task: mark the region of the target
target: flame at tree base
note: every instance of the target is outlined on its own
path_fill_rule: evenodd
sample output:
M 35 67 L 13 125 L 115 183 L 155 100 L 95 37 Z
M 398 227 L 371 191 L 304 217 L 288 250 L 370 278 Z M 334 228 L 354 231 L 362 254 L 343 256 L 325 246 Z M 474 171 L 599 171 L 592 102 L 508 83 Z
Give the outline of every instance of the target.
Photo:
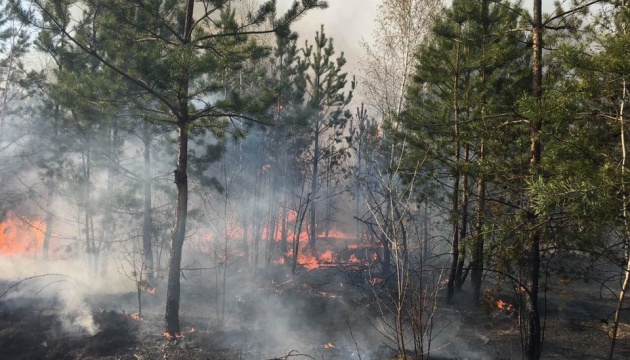
M 172 335 L 168 332 L 164 332 L 164 334 L 163 334 L 166 339 L 170 341 L 173 340 L 177 340 L 183 338 L 183 335 L 180 333 L 176 333 L 173 335 Z

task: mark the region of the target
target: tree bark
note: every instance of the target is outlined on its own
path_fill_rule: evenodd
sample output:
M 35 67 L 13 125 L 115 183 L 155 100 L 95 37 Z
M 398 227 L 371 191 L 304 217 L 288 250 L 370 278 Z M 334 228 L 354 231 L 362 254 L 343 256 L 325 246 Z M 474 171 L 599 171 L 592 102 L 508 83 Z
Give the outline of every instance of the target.
M 144 157 L 144 184 L 143 182 L 144 198 L 143 225 L 143 249 L 144 265 L 146 273 L 146 278 L 149 282 L 153 280 L 154 266 L 152 248 L 152 182 L 150 156 L 151 135 L 150 126 L 145 120 L 143 127 Z
M 469 196 L 468 173 L 464 172 L 462 176 L 461 206 L 460 215 L 460 234 L 459 238 L 461 251 L 460 252 L 456 270 L 455 287 L 457 291 L 461 290 L 465 280 L 463 271 L 466 255 L 466 239 L 468 227 L 468 208 Z M 465 150 L 464 162 L 469 163 L 469 146 L 467 143 Z
M 481 289 L 484 261 L 484 243 L 483 224 L 484 220 L 486 183 L 485 172 L 482 168 L 484 166 L 485 154 L 485 144 L 483 136 L 480 139 L 478 154 L 479 157 L 478 162 L 477 185 L 476 193 L 477 199 L 477 203 L 476 216 L 474 228 L 474 237 L 472 253 L 472 259 L 471 282 L 473 293 L 473 303 L 480 306 L 481 293 Z M 482 93 L 480 104 L 480 117 L 482 129 L 485 129 L 486 95 L 486 37 L 489 32 L 489 4 L 488 0 L 482 0 L 481 8 L 482 28 L 482 37 L 483 41 L 482 48 L 482 55 L 480 71 L 480 80 Z
M 316 209 L 317 197 L 317 188 L 319 155 L 320 151 L 319 146 L 319 121 L 317 121 L 315 126 L 316 126 L 314 143 L 313 164 L 313 171 L 311 179 L 311 188 L 312 200 L 310 206 L 310 226 L 309 247 L 315 251 L 316 240 L 317 234 Z
M 611 338 L 611 343 L 608 356 L 609 360 L 613 360 L 618 333 L 618 329 L 621 313 L 626 294 L 630 285 L 630 221 L 628 217 L 628 197 L 626 191 L 625 179 L 627 154 L 626 143 L 624 114 L 627 90 L 625 77 L 622 81 L 622 93 L 621 102 L 619 110 L 620 133 L 622 157 L 621 172 L 621 177 L 623 196 L 623 207 L 622 211 L 625 230 L 625 257 L 626 263 L 624 271 L 625 275 L 618 297 L 610 336 Z M 625 7 L 625 0 L 621 5 L 622 9 Z M 625 25 L 622 29 L 625 37 Z
M 480 303 L 481 293 L 481 286 L 483 270 L 484 252 L 484 240 L 483 227 L 485 203 L 485 187 L 486 189 L 485 176 L 479 173 L 477 181 L 477 204 L 474 235 L 474 246 L 472 255 L 473 259 L 471 278 L 471 282 L 473 290 L 473 301 L 476 305 Z M 484 143 L 482 139 L 479 154 L 479 161 L 482 163 L 485 155 Z
M 540 251 L 541 231 L 538 225 L 539 217 L 533 207 L 534 197 L 530 196 L 528 208 L 528 220 L 530 227 L 529 232 L 528 253 L 527 286 L 525 306 L 526 345 L 525 352 L 529 360 L 539 360 L 542 348 L 542 334 L 538 301 L 540 266 Z M 537 181 L 541 159 L 541 148 L 540 135 L 542 128 L 541 106 L 542 92 L 542 0 L 534 0 L 533 7 L 533 19 L 534 23 L 532 35 L 533 52 L 532 69 L 533 73 L 532 94 L 536 107 L 536 117 L 531 119 L 530 134 L 530 175 L 532 181 Z
M 100 276 L 106 276 L 109 264 L 108 261 L 108 252 L 111 247 L 111 242 L 114 224 L 113 221 L 113 214 L 112 203 L 107 203 L 101 227 L 101 232 L 100 241 L 97 247 L 101 258 L 100 269 Z M 116 156 L 115 146 L 116 146 L 118 135 L 118 128 L 117 123 L 115 120 L 110 130 L 109 143 L 109 162 L 107 180 L 107 193 L 113 195 L 115 182 L 116 172 L 114 161 Z
M 172 241 L 170 258 L 165 320 L 167 332 L 172 336 L 176 336 L 180 334 L 179 312 L 180 296 L 180 279 L 182 252 L 186 229 L 188 194 L 187 172 L 188 138 L 188 121 L 181 121 L 178 127 L 179 132 L 178 143 L 178 155 L 177 166 L 175 172 L 175 182 L 177 189 L 176 223 L 172 235 Z
M 456 53 L 455 72 L 453 82 L 453 112 L 454 116 L 453 131 L 454 157 L 454 167 L 452 171 L 453 183 L 451 217 L 452 227 L 452 252 L 451 265 L 447 288 L 447 302 L 450 303 L 454 294 L 457 266 L 459 258 L 459 205 L 459 194 L 460 180 L 459 163 L 461 156 L 459 132 L 459 97 L 458 93 L 459 87 L 459 48 L 460 44 L 458 41 L 456 45 L 457 48 Z
M 48 191 L 46 205 L 46 216 L 45 220 L 46 226 L 43 243 L 43 259 L 46 260 L 49 258 L 49 254 L 50 242 L 52 236 L 53 224 L 53 220 L 54 218 L 52 209 L 52 205 L 54 201 L 54 193 L 53 180 L 51 177 L 47 185 Z
M 178 139 L 178 151 L 177 164 L 174 176 L 177 190 L 176 221 L 172 236 L 171 254 L 170 258 L 165 317 L 167 333 L 172 336 L 180 335 L 179 309 L 180 301 L 180 276 L 183 244 L 185 239 L 188 202 L 188 182 L 187 176 L 188 144 L 190 120 L 189 115 L 189 88 L 190 80 L 188 71 L 184 71 L 182 75 L 180 91 L 178 95 L 180 113 L 177 124 L 179 134 Z M 184 31 L 182 38 L 184 46 L 191 42 L 193 21 L 194 0 L 188 0 L 187 4 Z

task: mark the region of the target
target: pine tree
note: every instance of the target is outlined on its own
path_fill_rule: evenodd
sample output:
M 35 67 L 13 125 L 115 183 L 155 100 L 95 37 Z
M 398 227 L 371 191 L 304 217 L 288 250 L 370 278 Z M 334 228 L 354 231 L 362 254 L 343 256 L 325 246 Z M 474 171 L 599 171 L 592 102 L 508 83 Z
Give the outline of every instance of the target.
M 354 88 L 354 80 L 351 84 L 351 88 L 347 94 L 343 91 L 347 84 L 347 74 L 341 71 L 346 62 L 343 52 L 336 59 L 332 38 L 327 38 L 322 24 L 321 30 L 316 33 L 315 39 L 312 45 L 307 42 L 302 50 L 306 69 L 305 75 L 307 97 L 306 101 L 312 148 L 310 158 L 311 167 L 310 172 L 310 196 L 313 200 L 310 204 L 310 214 L 309 243 L 311 248 L 315 248 L 317 236 L 317 205 L 321 200 L 322 193 L 320 191 L 319 178 L 321 174 L 320 166 L 326 161 L 331 161 L 327 167 L 334 166 L 341 163 L 340 159 L 346 152 L 343 144 L 344 138 L 343 131 L 351 114 L 346 108 L 352 98 L 352 92 Z
M 88 3 L 82 18 L 77 21 L 74 30 L 61 27 L 62 19 L 51 11 L 50 2 L 39 0 L 13 3 L 30 23 L 40 24 L 44 17 L 82 51 L 112 71 L 120 79 L 126 80 L 136 91 L 151 96 L 159 105 L 159 111 L 170 114 L 172 124 L 178 131 L 178 151 L 175 179 L 177 190 L 176 217 L 172 240 L 165 319 L 167 332 L 173 336 L 179 333 L 180 274 L 182 250 L 185 237 L 188 208 L 188 145 L 192 130 L 204 129 L 219 138 L 223 136 L 231 118 L 251 118 L 267 105 L 268 95 L 243 98 L 235 87 L 223 93 L 219 75 L 226 67 L 234 67 L 260 56 L 262 49 L 249 39 L 249 35 L 276 32 L 286 34 L 289 24 L 310 9 L 326 6 L 322 2 L 315 0 L 295 2 L 281 18 L 274 19 L 275 1 L 265 2 L 257 12 L 247 17 L 247 23 L 241 24 L 236 21 L 227 1 L 205 1 L 201 3 L 190 0 L 183 3 L 168 1 L 136 1 L 102 0 Z M 271 19 L 272 29 L 249 31 L 250 27 Z M 121 54 L 133 54 L 135 59 L 129 63 L 129 57 Z M 223 13 L 217 20 L 213 13 Z
M 516 101 L 515 97 L 510 98 L 507 94 L 519 91 L 523 63 L 524 47 L 520 45 L 522 35 L 510 31 L 518 25 L 518 18 L 501 4 L 491 4 L 487 2 L 457 1 L 436 21 L 432 41 L 421 47 L 418 53 L 418 64 L 414 79 L 409 91 L 409 109 L 400 117 L 410 146 L 407 155 L 409 163 L 428 155 L 428 159 L 423 171 L 427 177 L 436 179 L 438 183 L 445 184 L 443 191 L 451 191 L 449 215 L 452 231 L 452 253 L 448 289 L 448 299 L 452 298 L 456 288 L 460 288 L 466 275 L 464 271 L 464 251 L 468 246 L 473 254 L 472 265 L 477 286 L 483 259 L 482 225 L 485 205 L 477 203 L 473 237 L 476 241 L 470 242 L 468 234 L 472 182 L 477 180 L 477 201 L 485 199 L 485 177 L 488 172 L 489 153 L 503 156 L 504 146 L 495 138 L 506 133 L 496 132 L 496 125 L 509 119 L 508 111 Z M 491 113 L 493 121 L 487 119 Z

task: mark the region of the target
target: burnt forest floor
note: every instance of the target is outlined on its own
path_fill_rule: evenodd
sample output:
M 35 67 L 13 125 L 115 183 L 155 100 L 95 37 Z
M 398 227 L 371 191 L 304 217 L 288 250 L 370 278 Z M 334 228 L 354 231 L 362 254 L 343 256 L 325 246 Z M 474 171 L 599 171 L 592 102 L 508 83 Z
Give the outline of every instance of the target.
M 45 289 L 53 286 L 39 284 L 37 292 L 18 292 L 10 296 L 18 286 L 0 299 L 0 359 L 12 360 L 49 359 L 146 359 L 208 359 L 212 360 L 313 359 L 393 359 L 395 353 L 378 329 L 384 319 L 378 316 L 379 308 L 368 285 L 363 287 L 362 274 L 337 267 L 330 267 L 307 271 L 302 268 L 296 276 L 285 270 L 263 280 L 237 282 L 228 291 L 224 307 L 209 305 L 217 303 L 216 290 L 210 279 L 190 277 L 182 281 L 181 325 L 183 338 L 168 340 L 163 336 L 163 289 L 158 285 L 158 295 L 142 293 L 144 311 L 141 320 L 131 315 L 137 311 L 136 293 L 87 295 L 83 302 L 67 304 L 53 296 L 44 298 Z M 470 307 L 470 292 L 462 289 L 451 305 L 444 305 L 443 290 L 438 296 L 430 359 L 520 359 L 521 353 L 517 298 L 508 292 L 494 291 L 495 296 L 486 298 L 482 307 Z M 549 280 L 546 295 L 541 293 L 541 309 L 546 310 L 544 359 L 605 359 L 610 341 L 608 336 L 614 307 L 611 297 L 602 297 L 599 284 L 565 279 L 556 282 Z M 620 327 L 615 359 L 630 359 L 630 326 L 627 314 Z M 1 282 L 0 293 L 11 286 L 12 282 Z M 499 300 L 509 308 L 500 309 L 495 305 Z M 268 284 L 257 287 L 254 282 Z

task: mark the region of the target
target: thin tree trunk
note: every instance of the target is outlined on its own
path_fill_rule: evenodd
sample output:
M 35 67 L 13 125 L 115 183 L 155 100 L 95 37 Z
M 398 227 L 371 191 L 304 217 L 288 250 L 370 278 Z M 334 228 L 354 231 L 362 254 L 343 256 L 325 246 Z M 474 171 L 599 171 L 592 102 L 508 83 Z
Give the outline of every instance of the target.
M 112 203 L 108 203 L 105 209 L 101 230 L 100 242 L 97 247 L 102 260 L 100 266 L 100 275 L 105 276 L 108 269 L 108 257 L 107 253 L 111 246 L 111 240 L 113 229 L 113 216 Z M 107 193 L 113 196 L 115 180 L 115 168 L 114 164 L 115 154 L 115 150 L 118 134 L 118 128 L 117 123 L 115 120 L 112 126 L 109 141 L 109 162 L 107 180 Z
M 313 164 L 312 169 L 313 171 L 311 179 L 311 193 L 313 197 L 310 206 L 310 228 L 309 245 L 311 249 L 315 250 L 316 241 L 317 233 L 316 210 L 317 196 L 317 188 L 319 157 L 319 135 L 319 121 L 316 124 L 315 138 L 313 158 Z
M 180 296 L 180 279 L 182 252 L 186 229 L 188 194 L 187 169 L 188 137 L 188 121 L 181 121 L 179 126 L 178 153 L 177 167 L 175 171 L 175 181 L 177 189 L 176 223 L 172 235 L 172 240 L 170 258 L 165 320 L 166 320 L 166 331 L 172 336 L 176 336 L 180 334 L 179 312 Z
M 286 179 L 285 182 L 283 193 L 283 203 L 281 213 L 281 250 L 283 258 L 287 254 L 288 250 L 288 233 L 287 228 L 288 204 L 288 191 L 286 188 Z
M 542 348 L 542 334 L 538 298 L 539 287 L 541 230 L 538 225 L 539 217 L 532 206 L 536 198 L 530 197 L 528 209 L 529 230 L 528 257 L 529 267 L 527 273 L 527 286 L 525 310 L 526 344 L 525 352 L 528 360 L 536 360 L 540 359 Z M 532 70 L 533 74 L 532 94 L 537 108 L 537 115 L 531 120 L 530 137 L 530 172 L 531 180 L 536 181 L 539 174 L 539 168 L 541 160 L 541 143 L 539 138 L 542 127 L 542 120 L 540 110 L 542 94 L 542 0 L 534 0 L 533 9 L 533 18 L 534 24 L 532 36 L 533 52 Z
M 86 141 L 87 147 L 85 155 L 83 159 L 84 175 L 84 228 L 86 244 L 86 250 L 88 258 L 88 271 L 93 275 L 95 268 L 95 252 L 96 252 L 94 240 L 91 236 L 90 225 L 91 216 L 90 211 L 90 168 L 91 160 L 89 142 L 90 144 L 90 139 L 86 135 Z
M 152 184 L 150 151 L 151 141 L 151 133 L 150 124 L 144 121 L 143 128 L 144 156 L 144 180 L 143 184 L 144 196 L 143 223 L 143 249 L 144 265 L 146 273 L 146 278 L 149 282 L 153 281 L 154 265 L 152 247 Z
M 184 71 L 179 98 L 179 106 L 181 113 L 177 124 L 179 133 L 178 140 L 178 155 L 175 173 L 175 182 L 177 189 L 176 221 L 172 236 L 171 254 L 169 268 L 165 317 L 166 330 L 169 335 L 175 336 L 180 334 L 179 310 L 180 300 L 180 276 L 183 244 L 185 239 L 188 201 L 188 188 L 187 169 L 189 128 L 190 124 L 189 113 L 189 96 L 188 92 L 189 82 L 189 73 Z M 189 44 L 192 34 L 194 0 L 188 0 L 187 6 L 183 40 L 184 45 Z
M 466 239 L 468 227 L 468 208 L 469 196 L 468 177 L 468 173 L 464 172 L 462 176 L 462 182 L 460 220 L 460 237 L 459 237 L 461 252 L 460 250 L 459 259 L 457 265 L 455 284 L 455 288 L 459 291 L 462 287 L 465 280 L 463 270 L 466 257 Z M 469 163 L 469 146 L 467 143 L 465 150 L 464 162 Z
M 472 253 L 472 261 L 471 282 L 473 293 L 473 303 L 479 306 L 481 297 L 481 287 L 484 264 L 484 239 L 483 228 L 485 205 L 485 199 L 486 181 L 484 173 L 482 169 L 477 175 L 477 190 L 476 188 L 477 203 L 476 216 L 474 228 L 474 237 Z M 482 55 L 480 73 L 481 90 L 482 92 L 480 104 L 480 115 L 481 127 L 485 128 L 486 96 L 486 37 L 489 31 L 489 21 L 488 17 L 489 9 L 489 4 L 488 0 L 482 0 L 481 8 L 482 26 L 482 37 L 483 41 L 482 48 Z M 484 143 L 483 133 L 480 139 L 478 165 L 484 166 L 485 157 L 485 141 Z
M 428 201 L 426 198 L 424 202 L 423 226 L 423 241 L 422 245 L 423 249 L 423 260 L 427 259 L 429 255 L 429 236 L 430 238 L 429 231 L 429 206 Z
M 624 269 L 625 275 L 619 294 L 617 301 L 611 333 L 611 343 L 608 356 L 609 360 L 613 359 L 618 332 L 618 327 L 624 300 L 630 284 L 630 222 L 628 219 L 628 197 L 626 194 L 625 180 L 627 152 L 625 139 L 624 107 L 626 99 L 626 82 L 624 78 L 622 81 L 622 94 L 621 103 L 619 111 L 620 133 L 622 153 L 621 175 L 623 198 L 623 207 L 622 211 L 624 221 L 626 242 L 625 253 L 626 264 Z
M 473 262 L 471 276 L 471 280 L 473 291 L 473 301 L 476 305 L 480 303 L 481 293 L 481 286 L 483 270 L 484 248 L 484 240 L 483 227 L 485 203 L 485 176 L 481 173 L 477 180 L 477 205 L 474 235 Z M 479 156 L 479 161 L 483 162 L 485 153 L 484 148 L 484 142 L 482 138 L 481 142 Z
M 297 266 L 299 254 L 300 236 L 303 223 L 306 213 L 306 211 L 309 205 L 311 193 L 307 194 L 306 202 L 298 207 L 298 217 L 296 218 L 296 222 L 294 227 L 293 254 L 293 258 L 292 273 L 295 274 Z
M 457 266 L 459 258 L 459 206 L 459 194 L 460 180 L 459 163 L 461 155 L 460 152 L 459 126 L 459 98 L 458 94 L 459 86 L 459 60 L 460 56 L 459 51 L 459 42 L 457 42 L 456 49 L 456 72 L 453 81 L 453 107 L 454 117 L 453 132 L 454 154 L 454 167 L 452 172 L 453 182 L 452 203 L 451 214 L 450 218 L 452 223 L 452 252 L 451 267 L 447 287 L 447 303 L 453 299 L 456 276 Z
M 49 179 L 47 186 L 48 189 L 46 205 L 46 216 L 45 220 L 46 226 L 43 243 L 43 259 L 46 260 L 49 258 L 49 254 L 50 242 L 52 236 L 53 226 L 53 221 L 54 217 L 53 214 L 52 207 L 54 200 L 54 189 L 52 184 L 53 180 Z
M 282 185 L 283 197 L 282 213 L 281 214 L 282 218 L 281 233 L 281 244 L 282 256 L 286 256 L 288 251 L 288 238 L 287 219 L 289 212 L 288 205 L 289 205 L 288 172 L 288 151 L 287 146 L 285 141 L 284 145 L 283 164 L 283 181 Z

